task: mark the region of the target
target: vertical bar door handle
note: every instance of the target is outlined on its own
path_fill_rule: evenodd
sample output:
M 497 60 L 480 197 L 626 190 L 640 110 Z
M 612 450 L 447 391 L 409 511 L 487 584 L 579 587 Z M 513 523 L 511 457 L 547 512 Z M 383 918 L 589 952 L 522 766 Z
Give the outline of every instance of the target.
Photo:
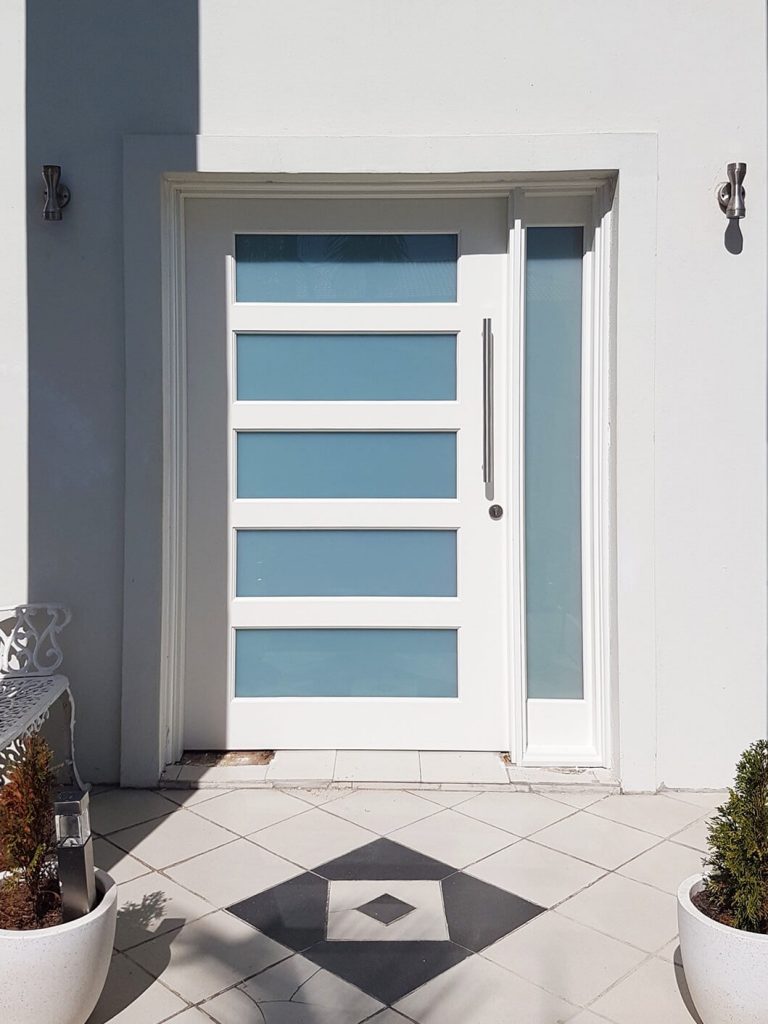
M 490 318 L 483 318 L 483 478 L 486 489 L 486 496 L 490 499 L 493 495 L 494 467 L 493 434 L 493 342 L 492 323 Z

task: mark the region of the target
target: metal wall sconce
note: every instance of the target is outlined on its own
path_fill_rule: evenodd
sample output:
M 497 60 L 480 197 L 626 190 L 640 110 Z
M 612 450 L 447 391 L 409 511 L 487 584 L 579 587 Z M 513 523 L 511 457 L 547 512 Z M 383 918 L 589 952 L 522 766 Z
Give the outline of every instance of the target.
M 61 169 L 60 165 L 42 165 L 42 175 L 45 186 L 44 193 L 43 219 L 47 221 L 60 221 L 62 217 L 62 210 L 69 203 L 71 196 L 68 187 L 60 183 Z
M 728 181 L 720 184 L 717 190 L 717 197 L 721 210 L 729 220 L 737 220 L 742 219 L 746 216 L 745 197 L 745 191 L 743 184 L 747 168 L 746 163 L 728 163 L 727 168 Z

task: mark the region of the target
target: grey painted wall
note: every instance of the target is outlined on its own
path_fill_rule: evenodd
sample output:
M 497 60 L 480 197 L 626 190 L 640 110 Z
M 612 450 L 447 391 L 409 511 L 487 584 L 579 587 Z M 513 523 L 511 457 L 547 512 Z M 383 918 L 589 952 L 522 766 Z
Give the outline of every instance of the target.
M 122 139 L 129 133 L 195 133 L 198 125 L 198 5 L 190 0 L 27 0 L 27 116 L 29 375 L 29 599 L 59 601 L 71 606 L 74 617 L 66 638 L 66 664 L 78 702 L 81 771 L 90 780 L 114 780 L 118 777 L 120 712 L 123 570 L 124 417 L 124 343 L 122 245 Z M 41 221 L 40 165 L 60 163 L 73 200 L 60 224 Z

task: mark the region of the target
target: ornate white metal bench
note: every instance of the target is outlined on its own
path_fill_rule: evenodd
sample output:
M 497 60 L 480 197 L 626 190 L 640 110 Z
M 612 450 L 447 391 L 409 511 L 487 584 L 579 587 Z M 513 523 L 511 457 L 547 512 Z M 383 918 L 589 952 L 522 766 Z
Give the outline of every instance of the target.
M 46 604 L 30 604 L 9 608 L 0 608 L 0 781 L 4 775 L 8 764 L 18 756 L 19 744 L 24 737 L 40 729 L 53 749 L 57 775 L 60 782 L 84 788 L 76 767 L 74 755 L 74 703 L 68 678 L 56 672 L 64 659 L 57 638 L 71 619 L 70 611 L 62 606 Z

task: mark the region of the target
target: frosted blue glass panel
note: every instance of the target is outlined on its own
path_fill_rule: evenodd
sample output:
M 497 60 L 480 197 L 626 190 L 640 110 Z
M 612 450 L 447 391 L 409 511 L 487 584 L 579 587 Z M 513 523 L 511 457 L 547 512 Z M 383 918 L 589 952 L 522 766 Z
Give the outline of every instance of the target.
M 527 229 L 525 357 L 525 492 L 528 697 L 581 699 L 583 695 L 582 640 L 581 467 L 582 232 L 581 227 L 544 227 Z
M 237 493 L 239 498 L 452 498 L 456 496 L 456 434 L 451 432 L 254 432 L 239 432 L 237 439 Z
M 451 334 L 392 335 L 379 334 L 306 335 L 300 334 L 238 334 L 237 339 L 237 399 L 247 401 L 423 401 L 456 400 L 456 336 Z
M 458 692 L 457 667 L 457 632 L 453 630 L 396 629 L 241 629 L 236 631 L 235 696 L 244 697 L 456 697 Z
M 457 236 L 453 234 L 249 234 L 236 236 L 236 300 L 242 302 L 456 302 Z
M 446 530 L 238 530 L 237 535 L 237 596 L 456 596 L 456 532 Z

